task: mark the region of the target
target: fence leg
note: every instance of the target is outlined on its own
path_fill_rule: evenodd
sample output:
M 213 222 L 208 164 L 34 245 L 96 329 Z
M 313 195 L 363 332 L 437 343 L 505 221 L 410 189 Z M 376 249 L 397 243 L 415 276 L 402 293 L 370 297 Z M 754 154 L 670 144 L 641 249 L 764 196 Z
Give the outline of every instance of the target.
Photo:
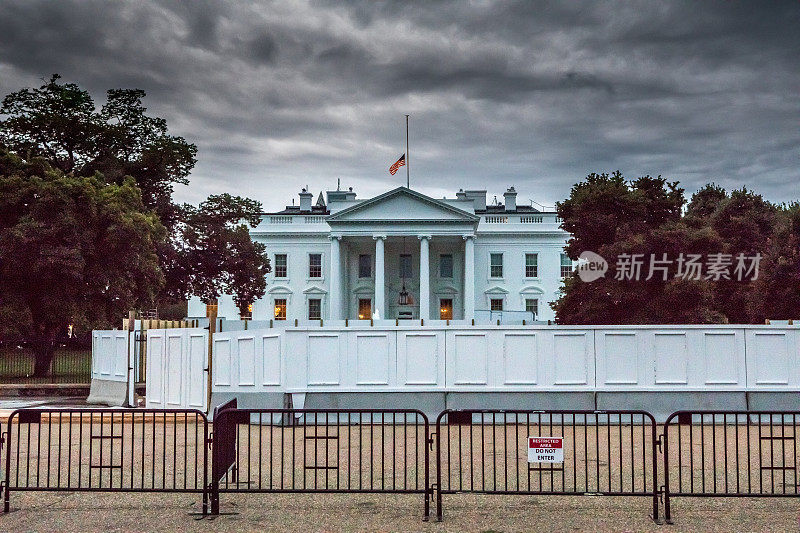
M 9 513 L 10 509 L 10 489 L 8 483 L 8 479 L 4 485 L 4 513 Z
M 211 492 L 210 496 L 211 502 L 211 516 L 219 516 L 219 482 L 212 482 L 211 487 Z

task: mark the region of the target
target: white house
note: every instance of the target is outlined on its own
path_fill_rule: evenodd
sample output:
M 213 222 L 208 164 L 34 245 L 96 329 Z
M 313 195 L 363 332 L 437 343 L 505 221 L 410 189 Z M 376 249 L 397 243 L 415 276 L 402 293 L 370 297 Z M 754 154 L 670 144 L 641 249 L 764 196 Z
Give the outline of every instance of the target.
M 267 280 L 267 294 L 252 305 L 252 320 L 296 320 L 387 319 L 486 319 L 490 317 L 548 320 L 555 318 L 549 304 L 557 297 L 562 278 L 573 266 L 562 250 L 570 234 L 561 229 L 557 214 L 517 203 L 517 193 L 512 186 L 504 193 L 504 203 L 487 204 L 485 190 L 460 190 L 454 198 L 435 199 L 402 186 L 370 199 L 358 200 L 352 189 L 328 191 L 326 202 L 321 193 L 315 204 L 309 191 L 301 191 L 299 205 L 288 206 L 282 211 L 264 214 L 260 224 L 250 231 L 253 239 L 266 244 L 272 267 Z M 218 302 L 218 316 L 237 320 L 240 314 L 229 295 Z M 189 317 L 206 317 L 206 308 L 196 297 L 189 301 Z

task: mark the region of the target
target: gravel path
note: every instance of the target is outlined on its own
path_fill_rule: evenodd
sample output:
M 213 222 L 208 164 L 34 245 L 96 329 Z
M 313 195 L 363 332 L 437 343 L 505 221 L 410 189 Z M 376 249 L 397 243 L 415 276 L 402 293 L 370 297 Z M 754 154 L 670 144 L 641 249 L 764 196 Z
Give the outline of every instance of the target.
M 649 518 L 649 501 L 645 498 L 594 497 L 556 497 L 452 495 L 448 497 L 445 517 L 442 523 L 421 521 L 421 499 L 415 496 L 333 495 L 224 495 L 222 509 L 225 514 L 211 520 L 198 520 L 188 514 L 198 508 L 199 499 L 191 495 L 173 495 L 159 496 L 134 494 L 119 495 L 85 494 L 14 494 L 12 513 L 0 516 L 0 530 L 12 532 L 37 532 L 66 531 L 75 532 L 150 531 L 154 532 L 265 531 L 329 532 L 338 531 L 435 532 L 592 531 L 596 532 L 685 531 L 798 531 L 799 502 L 786 499 L 676 499 L 674 526 L 657 526 Z

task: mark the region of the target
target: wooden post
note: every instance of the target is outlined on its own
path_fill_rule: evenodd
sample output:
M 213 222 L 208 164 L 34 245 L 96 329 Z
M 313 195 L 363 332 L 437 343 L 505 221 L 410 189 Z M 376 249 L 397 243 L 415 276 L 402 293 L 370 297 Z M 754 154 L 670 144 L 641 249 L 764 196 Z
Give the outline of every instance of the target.
M 216 329 L 217 313 L 217 306 L 207 306 L 207 313 L 209 321 L 208 347 L 207 376 L 207 412 L 210 412 L 211 405 L 213 357 L 213 335 Z

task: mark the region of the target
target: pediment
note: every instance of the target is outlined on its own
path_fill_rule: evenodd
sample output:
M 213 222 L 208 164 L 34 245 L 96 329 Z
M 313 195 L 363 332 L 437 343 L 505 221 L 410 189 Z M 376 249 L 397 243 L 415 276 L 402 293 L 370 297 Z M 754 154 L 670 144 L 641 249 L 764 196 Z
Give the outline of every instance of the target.
M 388 192 L 345 209 L 328 217 L 328 223 L 354 222 L 392 222 L 396 223 L 429 221 L 444 222 L 460 222 L 473 224 L 478 221 L 479 217 L 445 203 L 404 187 L 401 187 Z
M 304 294 L 319 295 L 323 295 L 327 294 L 327 291 L 322 288 L 315 286 L 313 286 L 308 288 L 303 291 Z
M 490 295 L 505 295 L 509 293 L 509 291 L 499 286 L 494 286 L 484 291 L 485 294 Z
M 525 294 L 536 294 L 540 295 L 544 293 L 542 289 L 538 287 L 533 285 L 529 285 L 520 290 L 520 293 Z

